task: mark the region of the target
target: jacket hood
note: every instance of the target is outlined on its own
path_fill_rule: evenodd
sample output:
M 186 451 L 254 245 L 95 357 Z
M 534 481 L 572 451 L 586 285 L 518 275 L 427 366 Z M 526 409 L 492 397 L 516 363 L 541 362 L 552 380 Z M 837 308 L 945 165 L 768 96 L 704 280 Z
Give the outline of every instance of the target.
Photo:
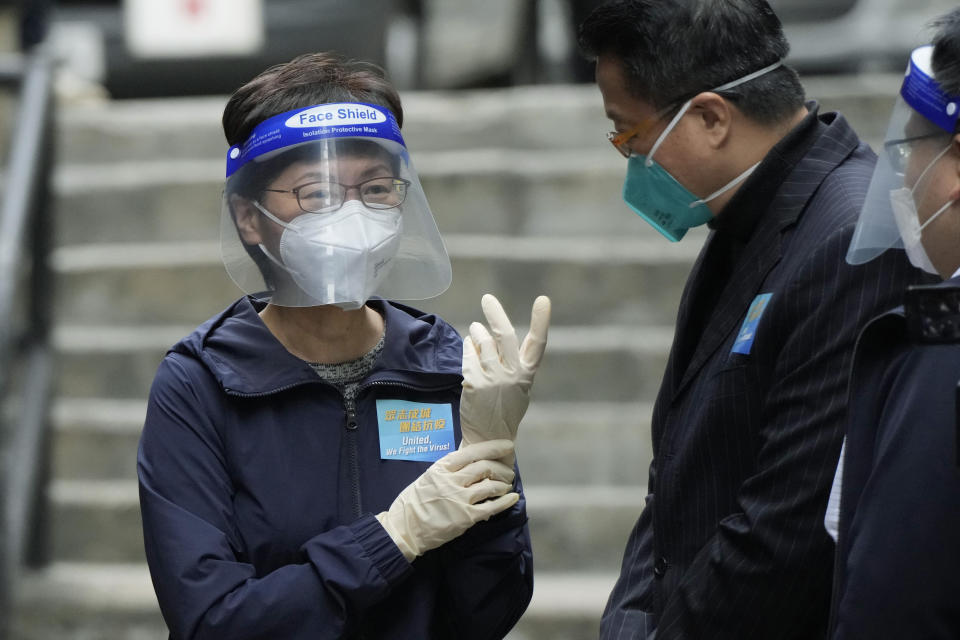
M 194 332 L 172 347 L 170 351 L 194 357 L 205 365 L 227 393 L 235 395 L 263 395 L 303 384 L 322 382 L 314 370 L 304 361 L 291 354 L 273 335 L 257 314 L 266 305 L 244 297 L 197 328 Z M 424 374 L 461 378 L 462 340 L 455 329 L 437 316 L 386 300 L 374 299 L 367 303 L 385 316 L 386 332 L 383 351 L 369 378 L 403 382 L 416 378 L 422 387 Z

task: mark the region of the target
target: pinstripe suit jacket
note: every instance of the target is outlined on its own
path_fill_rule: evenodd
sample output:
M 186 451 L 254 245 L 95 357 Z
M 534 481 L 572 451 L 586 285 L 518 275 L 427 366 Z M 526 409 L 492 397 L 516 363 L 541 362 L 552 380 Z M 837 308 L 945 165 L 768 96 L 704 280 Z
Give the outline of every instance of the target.
M 647 504 L 629 538 L 618 582 L 609 599 L 601 627 L 601 639 L 642 638 L 655 626 L 656 640 L 714 638 L 773 640 L 779 638 L 820 638 L 825 634 L 831 593 L 832 545 L 823 528 L 823 517 L 843 435 L 847 372 L 858 330 L 876 313 L 897 305 L 907 284 L 921 277 L 899 251 L 891 251 L 865 265 L 853 267 L 844 258 L 876 159 L 839 114 L 823 114 L 817 138 L 778 188 L 769 207 L 763 212 L 727 282 L 711 283 L 703 258 L 717 234 L 712 233 L 692 270 L 679 307 L 675 340 L 652 416 L 653 461 L 650 465 Z M 690 339 L 691 291 L 703 290 L 703 281 L 724 288 L 685 365 L 678 361 L 678 346 Z M 731 351 L 752 301 L 760 294 L 771 294 L 747 354 Z

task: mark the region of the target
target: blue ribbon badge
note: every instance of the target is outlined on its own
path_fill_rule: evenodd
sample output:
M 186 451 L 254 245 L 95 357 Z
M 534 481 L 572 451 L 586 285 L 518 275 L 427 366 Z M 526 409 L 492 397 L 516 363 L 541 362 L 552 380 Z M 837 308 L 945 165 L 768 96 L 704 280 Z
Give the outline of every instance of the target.
M 381 456 L 382 460 L 434 461 L 455 450 L 454 427 L 452 417 L 452 409 L 450 404 L 437 404 L 421 403 L 399 400 L 380 399 L 376 400 Z
M 754 339 L 757 326 L 761 318 L 767 307 L 772 294 L 766 293 L 755 297 L 749 309 L 732 348 L 730 353 L 749 354 L 751 350 Z

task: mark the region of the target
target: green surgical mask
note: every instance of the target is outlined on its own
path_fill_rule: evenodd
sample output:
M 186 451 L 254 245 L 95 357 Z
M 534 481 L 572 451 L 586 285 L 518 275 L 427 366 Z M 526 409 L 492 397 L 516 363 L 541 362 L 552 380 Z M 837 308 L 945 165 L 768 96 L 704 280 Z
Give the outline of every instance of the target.
M 728 191 L 744 180 L 755 170 L 759 163 L 755 164 L 721 188 L 705 198 L 699 198 L 693 194 L 660 165 L 653 160 L 653 155 L 673 128 L 690 107 L 691 101 L 687 100 L 655 142 L 647 156 L 637 154 L 630 157 L 623 189 L 623 199 L 635 212 L 671 241 L 679 241 L 686 233 L 688 229 L 708 222 L 713 215 L 706 203 Z M 722 91 L 746 82 L 775 69 L 781 65 L 781 61 L 710 91 Z

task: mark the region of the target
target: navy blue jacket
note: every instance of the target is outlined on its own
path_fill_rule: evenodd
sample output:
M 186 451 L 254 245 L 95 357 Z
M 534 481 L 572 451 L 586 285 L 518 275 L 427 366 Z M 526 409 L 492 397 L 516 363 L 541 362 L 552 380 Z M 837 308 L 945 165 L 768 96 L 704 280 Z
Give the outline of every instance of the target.
M 244 297 L 173 347 L 162 361 L 152 387 L 137 461 L 146 553 L 159 604 L 173 639 L 193 639 L 450 638 L 502 638 L 520 617 L 532 595 L 532 560 L 525 505 L 518 476 L 516 486 L 522 497 L 513 508 L 471 528 L 464 535 L 409 564 L 372 514 L 388 509 L 393 499 L 431 463 L 380 459 L 376 399 L 451 404 L 458 443 L 462 342 L 455 330 L 440 319 L 397 304 L 372 301 L 386 317 L 385 350 L 358 392 L 356 416 L 346 416 L 342 395 L 301 360 L 290 354 L 263 325 L 251 300 Z
M 880 316 L 865 328 L 858 342 L 851 374 L 849 416 L 842 485 L 833 614 L 834 640 L 922 638 L 926 640 L 960 638 L 960 469 L 957 465 L 956 391 L 960 375 L 960 344 L 913 344 L 908 340 L 903 310 L 899 309 Z

